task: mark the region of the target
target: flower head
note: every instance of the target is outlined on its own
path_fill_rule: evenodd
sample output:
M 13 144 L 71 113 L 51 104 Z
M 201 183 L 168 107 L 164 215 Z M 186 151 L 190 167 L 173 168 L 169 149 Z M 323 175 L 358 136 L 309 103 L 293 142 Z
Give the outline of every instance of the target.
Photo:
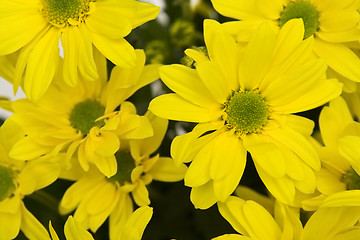
M 111 61 L 116 65 L 127 68 L 135 67 L 136 57 L 134 49 L 124 38 L 130 33 L 132 29 L 156 17 L 160 9 L 153 5 L 133 0 L 103 0 L 99 1 L 93 0 L 39 0 L 21 1 L 1 0 L 0 19 L 0 55 L 8 55 L 19 50 L 19 56 L 13 81 L 15 91 L 22 84 L 25 94 L 32 100 L 38 100 L 45 92 L 49 86 L 58 68 L 59 60 L 59 38 L 64 50 L 64 66 L 62 70 L 67 84 L 71 86 L 77 86 L 79 72 L 84 80 L 98 80 L 98 73 L 94 59 L 94 46 Z
M 175 92 L 157 97 L 150 104 L 149 109 L 155 114 L 169 119 L 199 123 L 191 132 L 174 138 L 171 148 L 172 157 L 178 162 L 192 162 L 185 176 L 185 185 L 192 187 L 191 199 L 197 208 L 208 208 L 217 201 L 225 201 L 238 185 L 245 167 L 247 151 L 250 153 L 260 176 L 266 186 L 273 195 L 282 202 L 292 203 L 297 190 L 304 193 L 312 193 L 315 189 L 315 176 L 313 171 L 320 169 L 320 162 L 314 149 L 306 137 L 312 133 L 313 122 L 292 114 L 319 106 L 339 95 L 341 91 L 341 85 L 335 80 L 325 80 L 326 63 L 321 59 L 309 60 L 312 50 L 313 37 L 303 39 L 303 25 L 301 20 L 294 19 L 285 24 L 278 35 L 266 24 L 262 24 L 250 42 L 245 46 L 237 42 L 219 23 L 209 20 L 205 21 L 204 32 L 209 58 L 194 50 L 186 50 L 187 54 L 197 61 L 195 70 L 178 64 L 160 67 L 160 75 L 165 84 Z
M 158 78 L 158 65 L 145 65 L 145 57 L 142 51 L 136 50 L 137 59 L 136 67 L 132 69 L 126 69 L 115 66 L 108 82 L 107 78 L 105 58 L 98 56 L 97 61 L 100 78 L 96 81 L 92 82 L 81 80 L 76 87 L 70 87 L 62 81 L 63 75 L 59 74 L 45 95 L 35 103 L 27 99 L 18 100 L 12 103 L 14 113 L 11 117 L 25 129 L 27 135 L 15 144 L 10 154 L 13 158 L 23 160 L 30 160 L 46 154 L 56 155 L 60 152 L 66 152 L 65 164 L 67 168 L 71 167 L 72 156 L 76 153 L 82 169 L 88 170 L 90 164 L 95 164 L 105 175 L 109 177 L 115 174 L 117 170 L 115 154 L 120 147 L 120 140 L 127 139 L 135 139 L 148 137 L 153 134 L 151 126 L 146 117 L 137 115 L 135 106 L 125 100 L 137 90 Z

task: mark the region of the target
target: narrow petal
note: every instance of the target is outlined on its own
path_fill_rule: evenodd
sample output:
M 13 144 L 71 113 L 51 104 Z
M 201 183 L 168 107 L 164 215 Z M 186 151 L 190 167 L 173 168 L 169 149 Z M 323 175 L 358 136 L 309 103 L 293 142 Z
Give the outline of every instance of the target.
M 149 110 L 153 112 L 156 115 L 163 118 L 180 121 L 197 122 L 207 122 L 213 120 L 210 115 L 210 111 L 206 108 L 200 107 L 189 102 L 176 94 L 166 94 L 155 98 L 150 102 L 149 106 Z
M 79 56 L 80 56 L 78 64 L 78 68 L 81 74 L 84 78 L 85 80 L 94 81 L 98 79 L 99 77 L 93 54 L 93 46 L 91 40 L 91 36 L 87 28 L 81 26 L 78 28 L 80 32 L 79 42 L 80 41 L 79 52 Z
M 207 209 L 209 208 L 217 202 L 217 199 L 214 193 L 213 187 L 213 183 L 214 182 L 210 181 L 209 182 L 201 186 L 192 188 L 191 192 L 190 197 L 191 202 L 193 203 L 195 208 L 200 209 Z
M 339 32 L 349 30 L 356 27 L 360 19 L 360 16 L 358 12 L 351 9 L 347 9 L 349 10 L 344 10 L 330 11 L 324 12 L 320 15 L 319 20 L 320 24 L 319 25 L 321 31 L 328 32 Z
M 278 20 L 282 11 L 283 11 L 283 1 L 281 0 L 276 0 L 269 2 L 271 1 L 263 0 L 256 0 L 255 3 L 257 10 L 265 17 L 269 19 L 276 20 Z
M 103 55 L 116 65 L 126 68 L 131 68 L 135 67 L 136 59 L 135 51 L 133 47 L 123 38 L 114 40 L 115 39 L 110 39 L 95 33 L 92 33 L 92 39 L 95 46 Z
M 212 95 L 198 75 L 196 70 L 177 64 L 175 65 L 164 66 L 160 68 L 160 76 L 163 82 L 171 89 L 180 96 L 192 103 L 201 106 L 208 106 L 214 103 L 214 99 Z
M 342 156 L 346 158 L 346 159 L 351 165 L 354 170 L 359 174 L 360 172 L 360 151 L 359 147 L 360 141 L 360 137 L 358 136 L 346 136 L 339 139 L 339 152 Z
M 145 206 L 141 206 L 143 207 L 138 208 L 129 218 L 126 222 L 123 229 L 122 230 L 121 239 L 137 240 L 141 240 L 144 231 L 151 218 L 153 213 L 153 209 L 151 207 Z
M 144 183 L 140 181 L 137 185 L 135 189 L 132 191 L 132 195 L 136 204 L 139 206 L 146 206 L 150 204 L 149 193 Z
M 72 216 L 69 216 L 68 219 L 65 224 L 64 228 L 64 232 L 67 239 L 89 240 L 93 240 L 94 239 L 91 234 L 84 229 L 78 222 L 76 222 Z
M 340 74 L 354 81 L 359 82 L 360 80 L 360 60 L 357 55 L 348 48 L 342 44 L 328 43 L 319 39 L 316 39 L 314 49 L 315 53 L 320 57 L 326 59 L 328 65 Z
M 21 216 L 22 212 L 20 208 L 19 207 L 17 213 L 12 213 L 0 212 L 0 234 L 3 239 L 14 239 L 18 234 L 20 230 L 21 220 Z
M 232 0 L 213 0 L 211 1 L 216 11 L 225 16 L 241 20 L 248 20 L 262 18 L 261 14 L 256 7 L 256 1 L 242 0 L 238 1 L 235 5 Z
M 360 190 L 348 190 L 346 191 L 342 191 L 331 195 L 324 200 L 322 205 L 320 206 L 325 208 L 330 207 L 330 208 L 335 207 L 343 207 L 352 206 L 359 207 L 360 205 L 359 201 L 358 200 L 360 197 Z
M 22 231 L 28 239 L 40 240 L 44 240 L 48 239 L 51 240 L 47 230 L 45 228 L 37 219 L 37 218 L 32 215 L 26 208 L 23 203 L 21 206 L 22 211 L 21 220 L 21 229 Z
M 50 28 L 49 30 L 43 37 L 35 46 L 29 56 L 24 83 L 24 90 L 29 99 L 35 101 L 39 99 L 45 92 L 53 79 L 57 67 L 59 56 L 59 34 L 57 28 Z
M 253 89 L 259 86 L 260 81 L 263 79 L 265 73 L 266 73 L 271 62 L 271 60 L 275 47 L 276 42 L 275 39 L 275 33 L 271 27 L 265 22 L 260 25 L 257 31 L 246 47 L 239 64 L 239 80 L 241 88 L 246 89 Z M 263 43 L 266 42 L 266 44 Z
M 147 173 L 152 176 L 154 180 L 156 180 L 166 182 L 172 182 L 179 181 L 183 179 L 186 171 L 187 171 L 187 167 L 183 164 L 179 167 L 175 165 L 174 160 L 170 158 L 160 157 L 159 159 L 152 167 Z
M 67 30 L 62 33 L 61 37 L 61 41 L 63 48 L 64 53 L 63 70 L 63 76 L 65 81 L 69 86 L 74 87 L 77 85 L 78 79 L 78 67 L 79 55 L 79 48 L 81 44 L 79 40 L 81 39 L 80 30 L 76 27 L 68 27 Z

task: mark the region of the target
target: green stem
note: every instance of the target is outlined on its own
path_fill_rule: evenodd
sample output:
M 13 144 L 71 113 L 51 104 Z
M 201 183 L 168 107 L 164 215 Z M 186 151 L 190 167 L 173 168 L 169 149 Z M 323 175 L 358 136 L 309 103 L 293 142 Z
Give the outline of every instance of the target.
M 54 197 L 45 191 L 41 190 L 39 190 L 30 195 L 28 195 L 28 197 L 44 205 L 55 212 L 59 213 L 58 212 L 59 200 Z

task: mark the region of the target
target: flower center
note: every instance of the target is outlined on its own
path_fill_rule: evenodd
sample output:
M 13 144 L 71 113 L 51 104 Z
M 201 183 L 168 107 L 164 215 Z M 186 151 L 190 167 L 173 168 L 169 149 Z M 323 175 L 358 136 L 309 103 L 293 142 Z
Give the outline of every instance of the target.
M 236 133 L 242 134 L 255 133 L 259 133 L 267 122 L 270 115 L 270 110 L 265 100 L 259 93 L 257 90 L 252 91 L 241 91 L 233 92 L 232 94 L 224 104 L 225 111 L 227 114 L 226 124 L 229 130 L 234 128 Z
M 123 151 L 119 151 L 115 153 L 115 155 L 117 162 L 117 173 L 113 176 L 107 179 L 111 182 L 115 182 L 117 181 L 120 185 L 121 187 L 127 180 L 127 182 L 131 182 L 131 176 L 132 170 L 136 167 L 135 162 L 133 158 L 130 153 L 130 152 Z
M 342 176 L 341 181 L 346 184 L 347 188 L 347 190 L 351 190 L 360 189 L 360 177 L 357 173 L 353 168 L 349 168 Z
M 13 193 L 16 188 L 16 186 L 14 183 L 14 172 L 12 169 L 2 166 L 0 166 L 0 202 L 9 197 Z
M 69 20 L 75 22 L 79 22 L 84 20 L 85 16 L 90 10 L 90 4 L 88 4 L 94 0 L 43 0 L 43 7 L 42 11 L 47 18 L 50 23 L 58 27 L 64 27 L 69 24 Z
M 293 1 L 288 4 L 284 9 L 280 16 L 279 23 L 281 28 L 287 21 L 297 18 L 302 18 L 304 23 L 305 32 L 304 35 L 304 39 L 312 35 L 318 30 L 319 24 L 319 13 L 314 5 L 308 1 L 300 0 L 296 1 Z
M 104 120 L 96 121 L 96 119 L 104 115 L 105 109 L 98 101 L 89 99 L 75 105 L 70 115 L 70 121 L 72 126 L 76 129 L 80 131 L 83 135 L 87 135 L 92 127 L 96 126 L 101 127 L 105 125 Z

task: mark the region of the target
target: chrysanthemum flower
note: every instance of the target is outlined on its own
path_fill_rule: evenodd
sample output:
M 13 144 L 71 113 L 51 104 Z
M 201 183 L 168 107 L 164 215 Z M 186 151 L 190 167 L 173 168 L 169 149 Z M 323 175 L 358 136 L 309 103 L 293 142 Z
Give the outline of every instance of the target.
M 139 208 L 128 217 L 123 217 L 120 224 L 117 229 L 117 236 L 113 239 L 120 240 L 140 240 L 147 225 L 151 218 L 152 214 L 152 207 L 144 206 Z M 64 227 L 64 231 L 66 239 L 73 240 L 77 239 L 88 240 L 94 240 L 91 234 L 84 229 L 71 215 L 66 222 Z M 50 222 L 49 225 L 49 229 L 51 236 L 53 240 L 59 240 L 57 235 Z
M 106 65 L 105 59 L 98 55 L 97 61 L 100 78 L 93 82 L 81 80 L 76 87 L 70 87 L 63 82 L 63 77 L 60 73 L 44 96 L 35 103 L 27 99 L 21 99 L 11 103 L 14 113 L 11 117 L 26 130 L 26 136 L 15 144 L 10 154 L 13 158 L 23 160 L 30 160 L 46 154 L 56 154 L 61 151 L 65 151 L 67 155 L 65 160 L 69 168 L 72 155 L 77 154 L 80 164 L 85 171 L 89 169 L 89 164 L 93 163 L 102 172 L 109 177 L 115 174 L 117 170 L 116 159 L 114 155 L 119 149 L 121 139 L 134 139 L 152 136 L 152 128 L 146 117 L 137 115 L 135 106 L 125 100 L 137 90 L 158 78 L 158 65 L 150 65 L 144 66 L 145 58 L 143 51 L 137 49 L 136 53 L 137 57 L 136 67 L 132 69 L 124 69 L 117 66 L 113 69 L 109 82 L 107 78 Z
M 110 239 L 117 239 L 119 222 L 125 216 L 133 211 L 133 205 L 130 196 L 130 192 L 137 206 L 145 206 L 150 204 L 149 194 L 146 187 L 153 179 L 168 182 L 172 182 L 182 180 L 187 169 L 185 165 L 177 167 L 172 159 L 167 157 L 160 157 L 159 154 L 153 155 L 161 143 L 165 134 L 167 127 L 167 120 L 156 117 L 149 113 L 145 115 L 148 116 L 154 130 L 154 135 L 150 138 L 134 140 L 130 140 L 128 145 L 123 144 L 122 148 L 115 154 L 118 166 L 118 170 L 116 174 L 109 178 L 96 169 L 92 169 L 82 177 L 75 182 L 65 193 L 60 204 L 60 211 L 63 215 L 76 209 L 74 216 L 75 220 L 79 221 L 84 227 L 89 228 L 94 232 L 101 226 L 106 219 L 110 216 Z
M 175 120 L 199 123 L 190 133 L 175 138 L 171 147 L 172 157 L 178 162 L 192 162 L 185 176 L 185 185 L 192 187 L 191 200 L 197 208 L 208 208 L 217 201 L 225 201 L 238 185 L 245 167 L 247 151 L 251 154 L 258 172 L 269 191 L 280 201 L 290 203 L 294 200 L 295 189 L 305 193 L 312 193 L 315 188 L 315 179 L 313 171 L 320 169 L 320 162 L 314 149 L 306 137 L 312 133 L 313 121 L 291 114 L 315 108 L 340 95 L 342 85 L 335 80 L 328 80 L 324 78 L 326 67 L 325 61 L 319 59 L 309 60 L 309 56 L 312 52 L 313 37 L 303 40 L 304 31 L 302 21 L 298 19 L 286 23 L 277 36 L 267 24 L 262 24 L 247 46 L 236 42 L 217 21 L 205 20 L 204 35 L 210 59 L 195 50 L 187 50 L 186 53 L 196 60 L 196 70 L 180 65 L 165 66 L 160 68 L 160 76 L 164 83 L 175 92 L 157 97 L 150 104 L 149 109 L 158 116 Z
M 236 21 L 224 23 L 228 30 L 235 34 L 240 41 L 248 41 L 259 25 L 266 20 L 271 22 L 274 29 L 278 29 L 291 19 L 298 18 L 302 18 L 305 25 L 304 39 L 312 35 L 315 39 L 314 44 L 314 52 L 318 57 L 326 59 L 328 65 L 336 72 L 349 80 L 344 79 L 345 84 L 344 89 L 354 89 L 350 81 L 360 82 L 360 61 L 358 57 L 347 45 L 347 43 L 356 41 L 356 46 L 359 46 L 360 34 L 360 30 L 358 26 L 360 22 L 359 5 L 359 1 L 355 0 L 338 1 L 326 0 L 276 0 L 272 1 L 252 0 L 240 0 L 236 1 L 232 0 L 211 0 L 215 9 L 220 13 L 224 15 L 242 21 Z
M 22 133 L 19 126 L 8 120 L 0 127 L 0 239 L 14 239 L 18 234 L 20 230 L 30 239 L 47 239 L 48 235 L 46 230 L 42 225 L 27 209 L 22 201 L 25 196 L 31 194 L 36 191 L 49 185 L 56 180 L 59 175 L 60 171 L 55 159 L 41 159 L 27 163 L 15 160 L 8 157 L 9 150 L 16 140 Z
M 37 100 L 42 96 L 50 84 L 57 69 L 59 57 L 59 38 L 64 50 L 64 64 L 63 73 L 67 84 L 71 86 L 77 86 L 79 71 L 82 78 L 89 80 L 97 80 L 98 76 L 93 56 L 93 45 L 103 54 L 116 65 L 123 67 L 135 67 L 136 57 L 133 47 L 123 38 L 134 28 L 156 17 L 159 11 L 159 7 L 134 0 L 73 0 L 69 1 L 57 0 L 21 0 L 17 1 L 7 0 L 0 0 L 0 55 L 6 55 L 20 50 L 19 57 L 16 67 L 16 74 L 13 82 L 15 90 L 20 85 L 23 77 L 23 88 L 27 96 L 32 100 Z
M 260 205 L 253 201 L 245 201 L 239 198 L 231 196 L 225 203 L 218 203 L 219 210 L 222 215 L 240 235 L 236 234 L 226 234 L 213 240 L 258 240 L 262 239 L 273 240 L 278 240 L 282 239 L 291 240 L 333 240 L 356 239 L 360 239 L 360 233 L 359 228 L 356 224 L 360 219 L 360 209 L 359 205 L 354 204 L 354 201 L 360 194 L 344 194 L 330 198 L 325 203 L 327 204 L 323 206 L 312 215 L 303 228 L 298 214 L 292 210 L 287 206 L 277 203 L 274 218 Z M 338 204 L 343 201 L 348 203 L 343 205 Z
M 320 171 L 316 173 L 317 179 L 317 189 L 320 194 L 314 198 L 309 199 L 303 202 L 303 207 L 309 210 L 316 210 L 325 198 L 335 193 L 348 190 L 356 189 L 360 189 L 360 164 L 358 154 L 357 156 L 360 136 L 360 124 L 354 121 L 348 108 L 346 103 L 343 98 L 338 97 L 329 102 L 329 106 L 325 106 L 320 113 L 319 122 L 322 144 L 314 142 L 322 164 Z

